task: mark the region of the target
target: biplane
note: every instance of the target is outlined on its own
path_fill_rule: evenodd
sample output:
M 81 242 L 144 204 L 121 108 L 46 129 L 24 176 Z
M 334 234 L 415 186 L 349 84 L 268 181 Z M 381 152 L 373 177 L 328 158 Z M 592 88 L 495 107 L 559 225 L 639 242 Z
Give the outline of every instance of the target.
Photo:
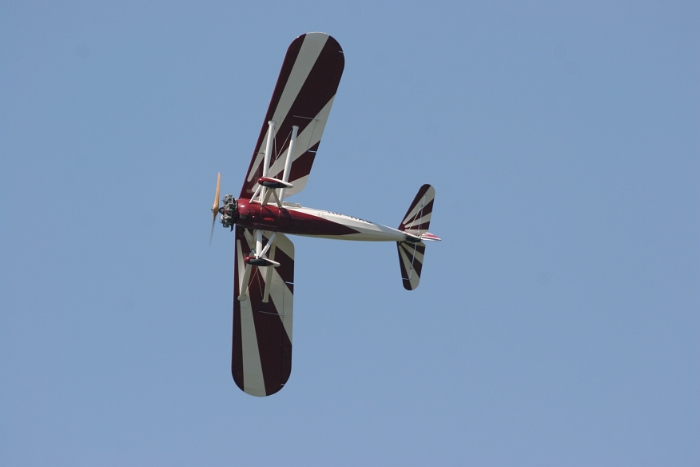
M 346 240 L 396 242 L 403 287 L 410 291 L 418 287 L 425 251 L 425 242 L 441 240 L 428 232 L 436 190 L 426 184 L 420 188 L 398 228 L 393 228 L 338 213 L 305 207 L 286 200 L 304 189 L 311 171 L 344 68 L 344 52 L 335 38 L 323 33 L 307 33 L 296 38 L 288 48 L 254 152 L 238 198 L 228 195 L 219 203 L 221 175 L 217 178 L 215 201 L 212 210 L 212 233 L 218 213 L 223 226 L 235 231 L 232 365 L 233 379 L 241 390 L 255 396 L 269 396 L 283 388 L 291 373 L 292 353 L 295 248 L 288 234 Z

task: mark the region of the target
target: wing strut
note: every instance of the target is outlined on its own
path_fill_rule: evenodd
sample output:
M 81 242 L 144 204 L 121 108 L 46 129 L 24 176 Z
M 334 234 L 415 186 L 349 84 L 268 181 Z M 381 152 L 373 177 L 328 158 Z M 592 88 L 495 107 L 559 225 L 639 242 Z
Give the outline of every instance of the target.
M 263 170 L 263 178 L 268 176 L 269 169 L 272 150 L 274 137 L 275 137 L 275 123 L 272 119 L 268 123 L 268 130 L 265 153 L 264 157 Z M 263 200 L 265 200 L 266 189 L 267 188 L 263 186 L 260 192 L 260 203 L 264 205 Z
M 268 267 L 266 278 L 271 278 L 271 273 L 272 269 L 268 266 L 277 267 L 281 264 L 274 260 L 274 243 L 278 232 L 273 232 L 264 248 L 262 245 L 262 230 L 257 229 L 253 231 L 253 236 L 255 240 L 255 250 L 251 251 L 252 255 L 244 257 L 245 269 L 242 282 L 240 289 L 240 294 L 237 298 L 240 302 L 247 299 L 252 266 Z M 268 280 L 265 290 L 263 302 L 267 303 L 269 295 L 269 282 Z M 265 256 L 272 247 L 271 254 L 266 258 Z
M 344 53 L 336 40 L 324 33 L 309 33 L 296 38 L 288 49 L 266 114 L 259 132 L 252 158 L 241 189 L 240 198 L 263 202 L 264 197 L 259 195 L 262 190 L 259 180 L 264 177 L 289 182 L 294 187 L 286 186 L 284 192 L 285 198 L 298 193 L 305 187 L 329 116 L 344 67 Z M 293 127 L 298 126 L 296 144 L 292 152 L 288 153 Z M 283 175 L 289 153 L 288 176 Z M 276 201 L 271 195 L 267 200 L 272 203 Z M 270 131 L 270 121 L 274 122 L 274 129 Z M 279 196 L 281 187 L 274 187 Z
M 300 128 L 295 125 L 292 128 L 292 133 L 288 151 L 287 156 L 285 163 L 283 175 L 283 182 L 288 183 L 289 177 L 291 164 L 291 160 L 293 156 L 293 152 L 296 144 L 298 129 Z M 285 192 L 285 188 L 280 189 L 279 199 L 280 205 L 284 200 Z
M 271 143 L 270 135 L 274 130 L 274 121 L 269 121 L 268 142 L 266 149 L 263 170 L 263 177 L 258 180 L 258 187 L 253 196 L 253 200 L 259 194 L 258 202 L 264 206 L 268 204 L 270 197 L 274 198 L 277 205 L 281 208 L 285 193 L 286 188 L 293 188 L 292 184 L 288 182 L 293 157 L 298 134 L 299 127 L 295 125 L 292 128 L 292 133 L 286 156 L 282 180 L 268 177 L 269 171 L 269 152 L 271 152 L 270 141 Z

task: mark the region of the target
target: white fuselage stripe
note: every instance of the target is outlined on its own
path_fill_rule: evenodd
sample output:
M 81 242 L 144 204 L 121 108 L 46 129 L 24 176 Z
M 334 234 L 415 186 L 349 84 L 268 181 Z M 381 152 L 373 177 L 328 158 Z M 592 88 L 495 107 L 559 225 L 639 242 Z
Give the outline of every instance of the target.
M 244 391 L 249 394 L 262 397 L 266 396 L 262 366 L 259 352 L 251 302 L 249 298 L 240 302 L 241 320 L 241 330 Z M 238 267 L 238 271 L 244 271 L 246 266 L 244 263 L 240 241 L 236 247 Z M 242 286 L 239 282 L 239 291 Z M 234 297 L 235 301 L 239 298 Z
M 287 208 L 291 211 L 296 211 L 345 226 L 357 231 L 357 233 L 338 235 L 307 235 L 317 237 L 359 241 L 389 241 L 400 242 L 406 240 L 406 234 L 397 229 L 341 214 L 332 212 L 303 207 L 297 208 Z

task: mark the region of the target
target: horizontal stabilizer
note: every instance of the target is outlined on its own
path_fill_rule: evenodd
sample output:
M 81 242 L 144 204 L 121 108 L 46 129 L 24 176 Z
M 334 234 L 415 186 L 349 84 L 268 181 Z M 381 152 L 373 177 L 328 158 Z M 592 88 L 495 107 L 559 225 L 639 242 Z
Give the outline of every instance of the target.
M 398 229 L 412 235 L 419 237 L 428 232 L 430 222 L 432 213 L 435 194 L 435 189 L 431 186 L 425 183 L 419 190 L 408 210 Z
M 423 241 L 441 241 L 441 238 L 431 233 L 428 232 L 421 235 L 420 238 Z
M 398 251 L 403 285 L 406 290 L 413 290 L 419 286 L 420 277 L 425 251 L 425 245 L 421 243 L 401 242 L 397 242 Z

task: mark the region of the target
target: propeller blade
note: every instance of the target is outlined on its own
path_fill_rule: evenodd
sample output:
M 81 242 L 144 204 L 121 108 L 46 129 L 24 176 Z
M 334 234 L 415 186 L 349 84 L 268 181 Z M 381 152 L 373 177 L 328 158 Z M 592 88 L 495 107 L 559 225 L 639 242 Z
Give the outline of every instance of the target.
M 220 189 L 221 175 L 222 174 L 218 173 L 216 189 L 215 198 L 212 209 L 212 224 L 210 234 L 209 243 L 210 245 L 212 240 L 216 216 L 218 213 L 219 205 Z
M 215 223 L 215 219 L 213 219 L 210 233 L 209 244 L 211 245 L 214 229 Z
M 215 198 L 212 209 L 213 218 L 215 218 L 219 208 L 220 186 L 221 179 L 221 175 L 222 174 L 218 173 L 217 184 L 216 189 Z

